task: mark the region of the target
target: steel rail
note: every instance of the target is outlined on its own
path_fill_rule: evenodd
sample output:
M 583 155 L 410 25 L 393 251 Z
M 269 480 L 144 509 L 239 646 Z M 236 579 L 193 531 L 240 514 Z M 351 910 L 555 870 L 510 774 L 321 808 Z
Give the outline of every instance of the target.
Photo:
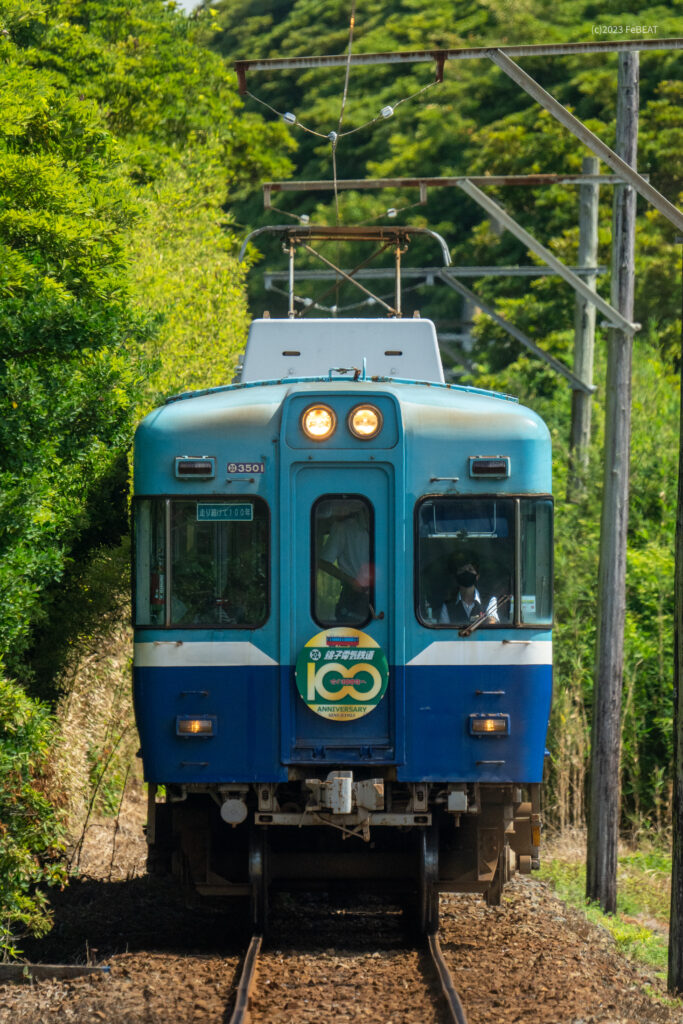
M 239 984 L 237 990 L 234 1008 L 229 1024 L 247 1024 L 249 1017 L 249 1004 L 256 976 L 258 956 L 261 948 L 263 938 L 262 934 L 253 934 L 247 951 Z
M 249 1024 L 250 1001 L 256 978 L 258 959 L 264 937 L 258 933 L 252 936 L 245 957 L 242 972 L 236 994 L 235 1002 L 229 1024 Z M 447 1006 L 452 1024 L 468 1024 L 465 1011 L 453 982 L 452 976 L 443 956 L 438 936 L 435 932 L 427 936 L 427 943 L 432 965 L 436 973 L 441 991 Z
M 437 934 L 429 934 L 428 939 L 428 946 L 432 961 L 440 983 L 442 993 L 448 1006 L 450 1017 L 453 1024 L 468 1024 L 464 1009 L 454 985 L 451 974 L 445 962 Z

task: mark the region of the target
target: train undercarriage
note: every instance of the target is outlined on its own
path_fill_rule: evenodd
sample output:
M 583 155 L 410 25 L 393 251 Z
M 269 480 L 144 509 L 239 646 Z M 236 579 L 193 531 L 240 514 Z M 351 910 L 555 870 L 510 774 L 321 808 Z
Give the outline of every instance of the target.
M 265 931 L 270 893 L 277 890 L 316 890 L 386 893 L 407 903 L 420 933 L 433 933 L 438 926 L 438 892 L 482 893 L 489 905 L 499 905 L 504 885 L 515 872 L 528 873 L 538 866 L 540 834 L 540 784 L 401 783 L 383 778 L 355 778 L 351 771 L 333 771 L 325 778 L 293 778 L 286 784 L 167 785 L 164 802 L 157 802 L 157 786 L 149 785 L 148 870 L 151 874 L 171 874 L 192 895 L 217 899 L 236 897 L 248 901 L 252 928 Z

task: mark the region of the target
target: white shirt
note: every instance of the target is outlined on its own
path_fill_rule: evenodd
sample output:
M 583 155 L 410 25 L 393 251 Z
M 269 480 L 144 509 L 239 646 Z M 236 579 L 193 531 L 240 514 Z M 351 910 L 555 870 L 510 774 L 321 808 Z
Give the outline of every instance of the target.
M 339 568 L 363 587 L 368 586 L 370 581 L 369 562 L 369 532 L 361 515 L 353 515 L 334 522 L 320 553 L 322 559 L 331 563 L 337 562 Z
M 459 602 L 462 604 L 468 618 L 468 620 L 475 603 L 481 604 L 481 597 L 479 591 L 475 587 L 474 594 L 474 600 L 469 604 L 463 600 L 460 590 L 455 603 Z M 495 622 L 499 622 L 497 610 L 497 598 L 493 595 L 489 601 L 486 610 L 486 614 Z M 447 604 L 443 602 L 440 612 L 438 620 L 440 624 L 450 624 L 450 620 L 447 608 Z

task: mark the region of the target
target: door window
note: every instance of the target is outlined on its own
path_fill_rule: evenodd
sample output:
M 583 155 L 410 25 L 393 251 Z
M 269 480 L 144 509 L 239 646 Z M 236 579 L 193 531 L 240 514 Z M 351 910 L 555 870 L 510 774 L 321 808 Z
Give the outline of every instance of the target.
M 316 502 L 312 512 L 312 534 L 313 546 L 312 569 L 312 611 L 314 620 L 323 627 L 342 625 L 360 626 L 368 622 L 373 612 L 374 594 L 373 514 L 371 505 L 363 496 L 329 495 Z

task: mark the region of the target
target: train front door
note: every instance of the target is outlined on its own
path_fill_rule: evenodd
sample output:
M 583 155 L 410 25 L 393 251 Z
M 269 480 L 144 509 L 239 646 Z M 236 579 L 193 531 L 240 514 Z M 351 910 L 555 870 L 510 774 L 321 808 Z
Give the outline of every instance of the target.
M 396 756 L 393 630 L 395 525 L 391 514 L 393 470 L 390 465 L 370 466 L 366 463 L 295 465 L 291 466 L 291 542 L 283 545 L 283 619 L 283 645 L 289 648 L 289 665 L 293 667 L 282 693 L 290 713 L 283 715 L 283 761 L 352 765 L 393 762 Z

